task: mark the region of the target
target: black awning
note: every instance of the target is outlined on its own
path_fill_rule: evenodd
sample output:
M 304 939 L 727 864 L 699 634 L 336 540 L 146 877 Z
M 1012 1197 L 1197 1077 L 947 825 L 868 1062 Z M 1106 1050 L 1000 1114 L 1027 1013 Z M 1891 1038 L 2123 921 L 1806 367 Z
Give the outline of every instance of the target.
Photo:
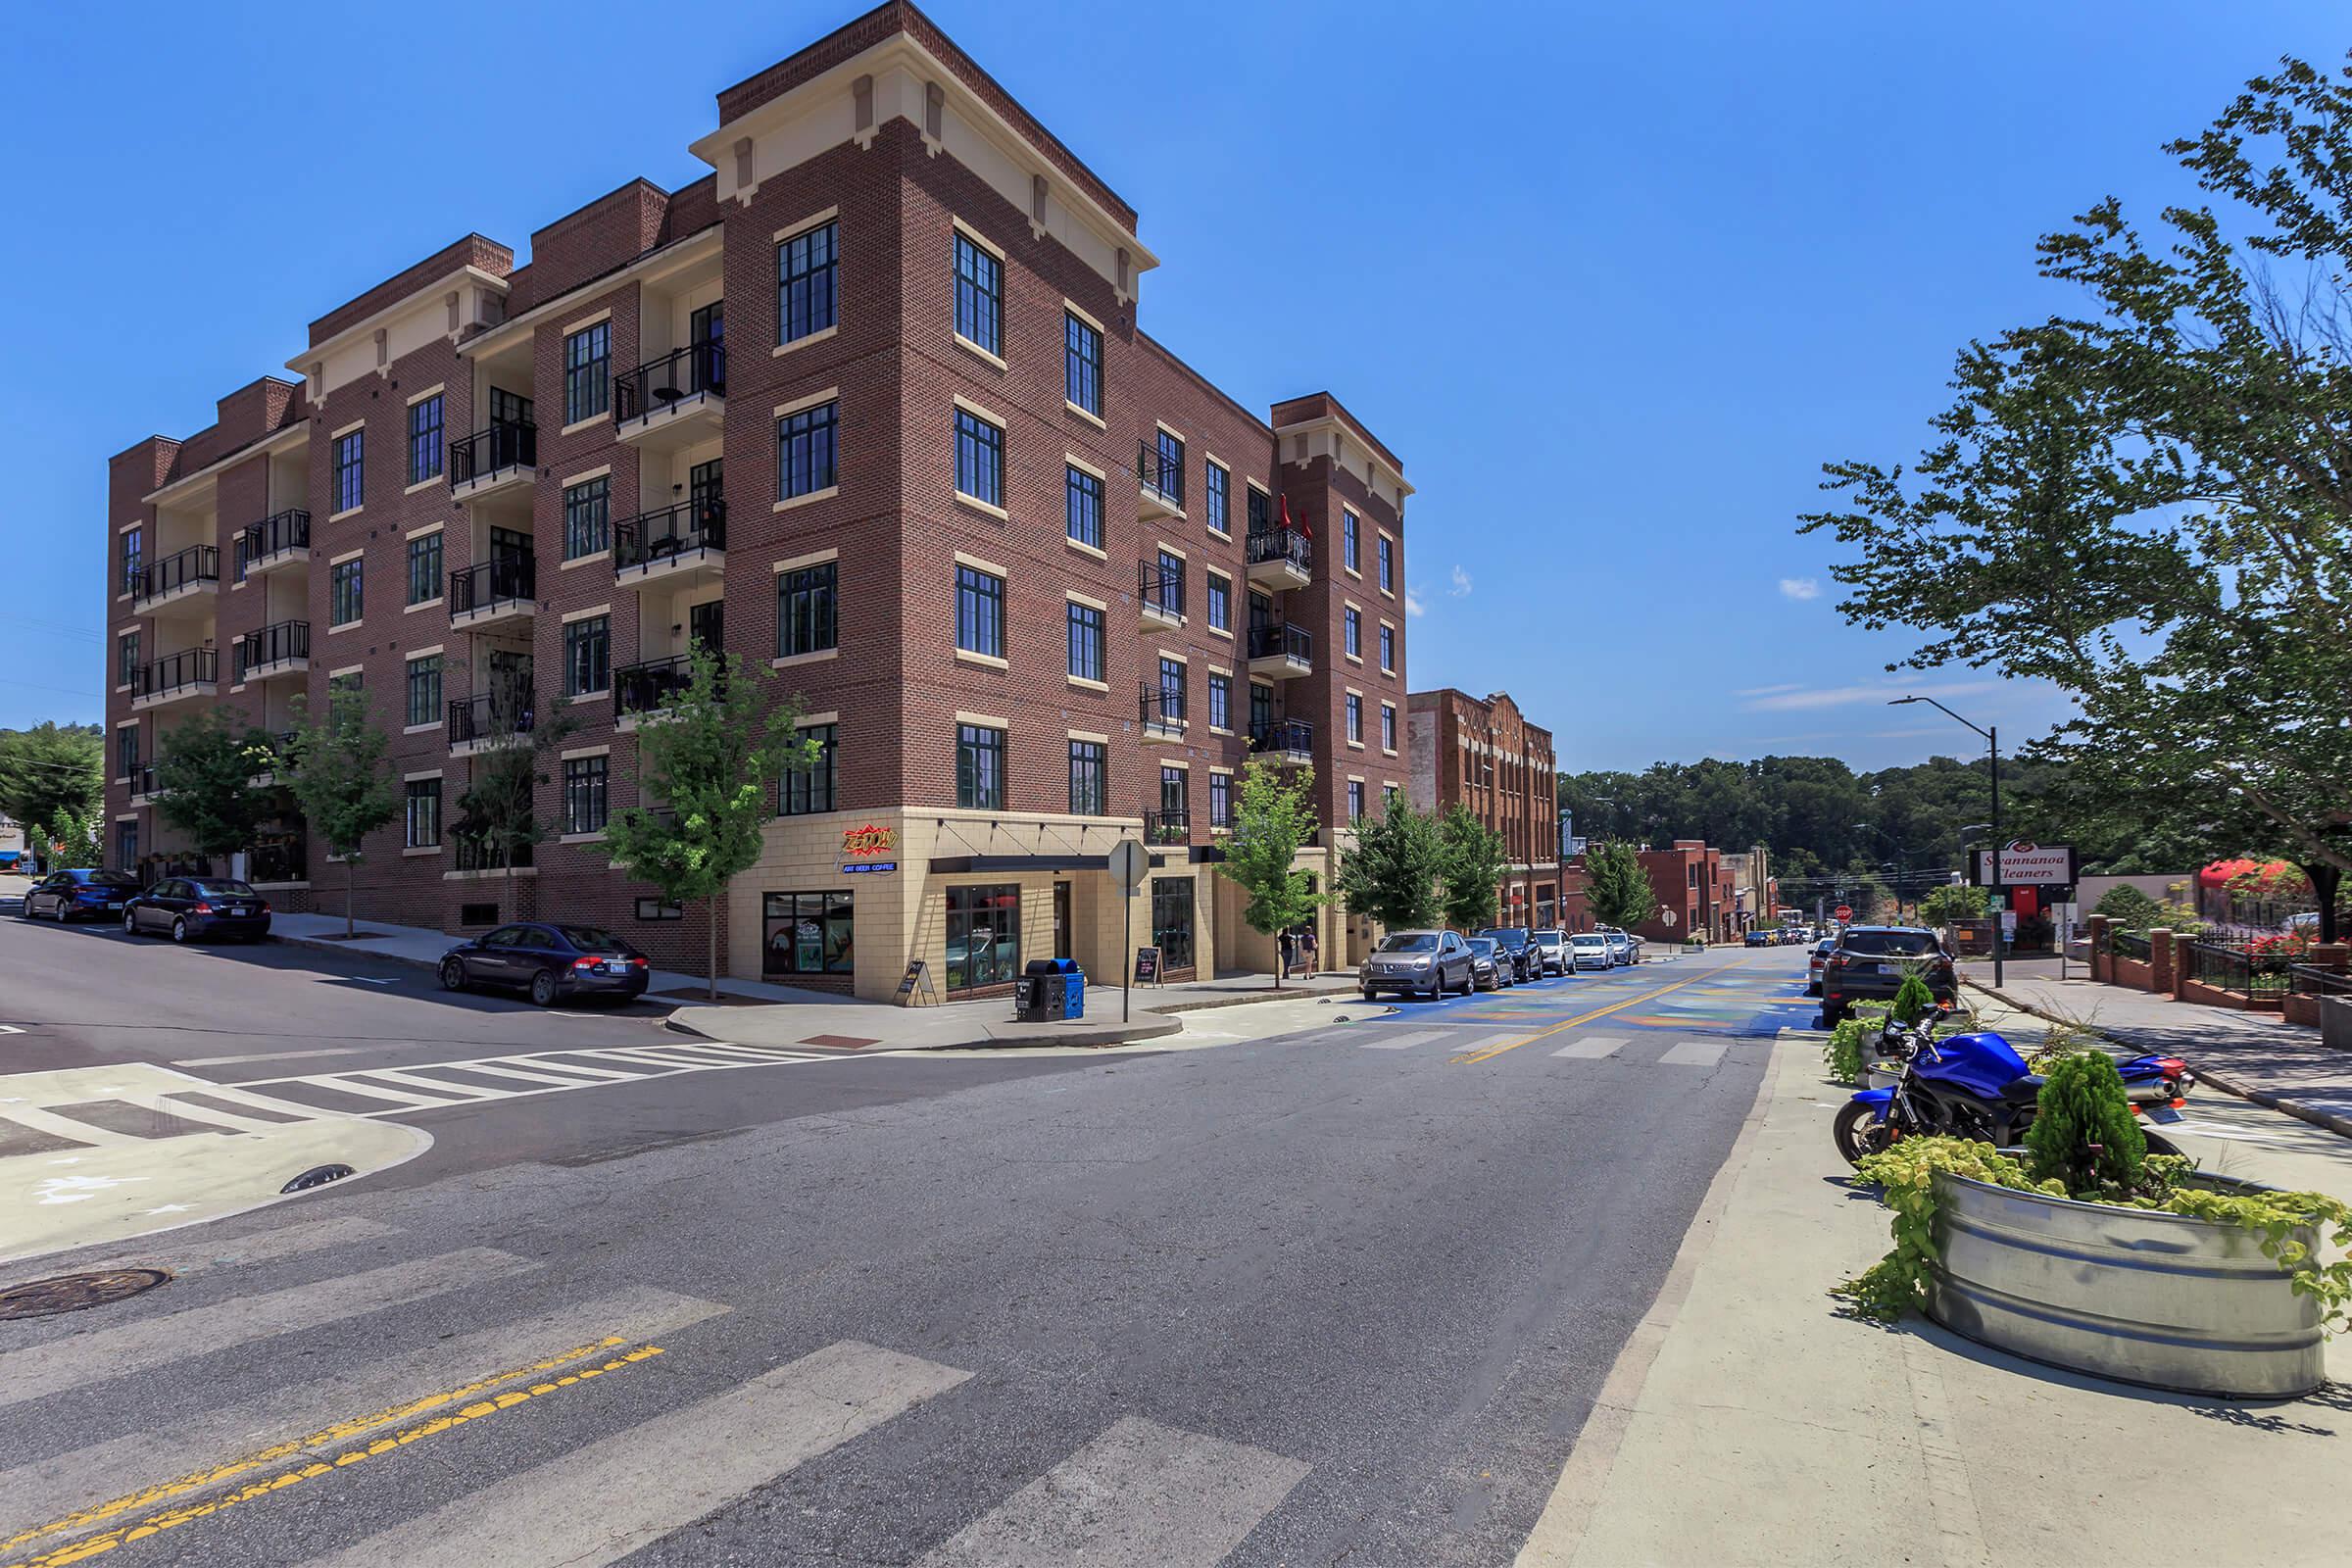
M 1009 871 L 1106 871 L 1104 857 L 1098 854 L 1038 854 L 1031 855 L 973 856 L 930 858 L 928 871 L 934 875 L 956 875 L 981 872 Z M 1152 854 L 1150 863 L 1156 868 L 1167 863 L 1164 855 Z

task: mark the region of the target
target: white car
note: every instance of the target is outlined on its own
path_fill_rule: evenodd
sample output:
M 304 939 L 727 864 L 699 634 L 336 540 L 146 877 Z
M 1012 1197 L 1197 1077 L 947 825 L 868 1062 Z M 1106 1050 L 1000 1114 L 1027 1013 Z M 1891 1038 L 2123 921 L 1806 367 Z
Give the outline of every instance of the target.
M 1566 933 L 1557 929 L 1539 929 L 1533 933 L 1533 940 L 1540 956 L 1539 968 L 1541 973 L 1567 974 L 1571 967 Z
M 1614 963 L 1632 965 L 1640 961 L 1640 941 L 1621 929 L 1603 927 L 1599 933 L 1609 943 Z
M 1607 935 L 1597 932 L 1581 932 L 1569 935 L 1568 942 L 1571 966 L 1575 970 L 1608 970 L 1616 964 L 1615 953 Z

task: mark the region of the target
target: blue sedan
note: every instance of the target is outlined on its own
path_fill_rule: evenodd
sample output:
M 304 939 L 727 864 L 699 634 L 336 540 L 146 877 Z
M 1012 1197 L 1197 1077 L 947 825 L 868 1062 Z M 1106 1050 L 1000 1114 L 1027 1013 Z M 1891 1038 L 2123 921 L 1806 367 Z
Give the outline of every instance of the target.
M 136 880 L 122 873 L 99 869 L 81 868 L 55 871 L 26 891 L 22 907 L 23 918 L 31 919 L 46 916 L 61 924 L 79 919 L 116 917 L 140 887 Z
M 125 903 L 121 917 L 126 934 L 166 933 L 177 944 L 215 936 L 259 942 L 270 934 L 271 906 L 248 884 L 225 877 L 166 878 Z
M 504 926 L 449 950 L 439 967 L 439 980 L 448 991 L 465 991 L 480 984 L 527 991 L 537 1004 L 548 1007 L 561 999 L 579 996 L 616 997 L 626 1002 L 644 994 L 651 978 L 648 957 L 605 929 L 581 924 L 532 921 Z

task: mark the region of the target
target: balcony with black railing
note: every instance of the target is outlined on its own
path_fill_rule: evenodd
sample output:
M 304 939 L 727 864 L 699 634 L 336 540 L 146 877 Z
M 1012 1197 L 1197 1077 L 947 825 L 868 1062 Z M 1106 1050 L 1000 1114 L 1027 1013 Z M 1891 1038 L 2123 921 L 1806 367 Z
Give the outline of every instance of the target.
M 532 480 L 537 466 L 535 421 L 502 421 L 448 443 L 447 469 L 452 496 L 456 499 L 470 499 Z
M 1188 726 L 1183 690 L 1145 683 L 1139 687 L 1139 724 L 1145 744 L 1160 744 L 1180 742 L 1185 738 Z
M 723 418 L 726 372 L 725 349 L 722 342 L 701 342 L 667 353 L 614 378 L 612 406 L 616 439 L 656 450 L 687 444 L 715 434 Z
M 1184 508 L 1184 454 L 1181 444 L 1166 449 L 1150 440 L 1140 441 L 1137 467 L 1141 500 L 1141 514 L 1144 518 L 1181 515 Z
M 311 537 L 311 514 L 305 509 L 287 509 L 247 526 L 236 535 L 243 574 L 247 577 L 265 574 L 280 567 L 308 561 Z
M 1190 810 L 1181 808 L 1163 808 L 1145 812 L 1143 838 L 1148 845 L 1183 845 L 1191 842 Z
M 452 755 L 464 756 L 505 745 L 514 744 L 533 733 L 535 697 L 527 691 L 484 694 L 451 701 L 448 708 L 447 735 Z
M 1250 584 L 1278 591 L 1308 586 L 1312 579 L 1312 541 L 1296 527 L 1276 526 L 1250 532 L 1246 538 L 1247 575 Z
M 130 803 L 134 806 L 151 802 L 161 793 L 157 783 L 157 769 L 153 764 L 132 768 L 129 773 L 128 794 Z
M 535 556 L 529 551 L 496 554 L 491 560 L 448 572 L 447 594 L 450 623 L 453 628 L 478 626 L 536 613 Z
M 234 680 L 239 683 L 307 672 L 310 653 L 310 623 L 302 620 L 286 620 L 266 625 L 237 639 L 232 646 L 234 661 Z
M 1288 678 L 1312 672 L 1312 635 L 1305 627 L 1286 622 L 1250 627 L 1248 634 L 1248 666 L 1250 674 Z
M 612 670 L 612 695 L 614 717 L 625 728 L 641 716 L 665 710 L 692 682 L 692 654 L 683 654 L 619 666 Z M 714 670 L 714 684 L 723 691 L 724 667 Z
M 255 770 L 248 782 L 255 787 L 267 787 L 285 782 L 294 759 L 294 750 L 302 732 L 290 729 L 270 734 L 255 756 Z
M 132 673 L 132 708 L 134 711 L 188 698 L 217 694 L 218 655 L 213 648 L 193 648 L 137 667 Z
M 133 613 L 147 613 L 200 594 L 209 595 L 218 593 L 220 569 L 220 549 L 214 545 L 198 543 L 143 566 L 133 589 Z
M 1145 628 L 1182 628 L 1186 618 L 1186 593 L 1185 572 L 1182 564 L 1150 560 L 1138 563 L 1138 601 L 1140 621 Z
M 308 882 L 307 838 L 302 832 L 270 833 L 248 849 L 246 880 L 258 888 L 286 887 Z
M 613 526 L 613 559 L 615 579 L 626 583 L 660 576 L 689 574 L 705 568 L 714 572 L 723 567 L 726 509 L 724 501 L 715 497 L 683 502 L 617 522 Z
M 1313 756 L 1314 727 L 1311 722 L 1300 719 L 1280 719 L 1251 725 L 1249 736 L 1251 753 L 1287 763 L 1310 763 Z

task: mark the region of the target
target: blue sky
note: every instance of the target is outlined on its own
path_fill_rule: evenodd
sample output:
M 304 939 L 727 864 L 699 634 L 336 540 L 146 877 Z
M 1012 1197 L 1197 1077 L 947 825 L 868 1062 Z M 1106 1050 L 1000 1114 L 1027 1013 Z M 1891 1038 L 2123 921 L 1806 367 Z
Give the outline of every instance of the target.
M 2288 51 L 2332 61 L 2352 42 L 2340 7 L 2277 3 L 1400 6 L 1318 4 L 1105 7 L 1077 0 L 930 0 L 929 13 L 1133 204 L 1163 266 L 1145 280 L 1145 325 L 1249 406 L 1328 387 L 1399 453 L 1418 491 L 1407 514 L 1411 683 L 1508 691 L 1554 732 L 1562 767 L 1640 767 L 1653 760 L 1818 752 L 1873 767 L 1969 749 L 1974 739 L 1924 709 L 1885 709 L 1881 666 L 1909 644 L 1849 629 L 1835 612 L 1830 543 L 1792 533 L 1829 458 L 1909 458 L 1960 343 L 2067 304 L 2033 277 L 2033 239 L 2111 191 L 2143 215 L 2187 191 L 2158 145 L 2204 124 L 2247 77 Z M 155 6 L 132 1 L 108 13 L 37 7 L 18 19 L 4 71 L 19 143 L 17 221 L 0 241 L 0 293 L 15 304 L 1 448 L 17 480 L 1 612 L 0 724 L 100 716 L 105 459 L 143 436 L 209 424 L 215 398 L 294 355 L 308 320 L 471 228 L 522 247 L 530 230 L 639 173 L 672 187 L 704 172 L 684 148 L 711 125 L 713 93 L 855 16 L 858 4 L 441 4 L 371 7 Z M 1908 683 L 2022 741 L 2060 714 L 2053 696 L 1964 670 Z

